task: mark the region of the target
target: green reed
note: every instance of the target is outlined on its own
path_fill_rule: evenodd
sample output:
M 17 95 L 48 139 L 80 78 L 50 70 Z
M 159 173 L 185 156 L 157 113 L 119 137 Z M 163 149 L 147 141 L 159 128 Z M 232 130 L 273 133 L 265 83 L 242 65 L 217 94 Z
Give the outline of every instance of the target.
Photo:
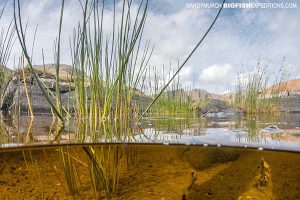
M 147 114 L 147 116 L 154 116 L 177 117 L 184 117 L 188 116 L 193 115 L 194 111 L 192 104 L 191 93 L 192 89 L 187 87 L 183 87 L 180 83 L 180 76 L 179 74 L 175 80 L 167 87 L 164 93 L 162 93 L 160 97 L 152 107 Z M 168 81 L 172 75 L 171 65 L 167 74 L 164 66 L 160 70 L 155 67 L 148 73 L 148 84 L 145 88 L 149 88 L 147 92 L 150 96 L 154 98 L 158 94 L 162 87 L 164 87 L 166 83 L 166 76 Z
M 88 132 L 92 141 L 98 141 L 103 138 L 107 141 L 126 141 L 126 135 L 129 131 L 131 123 L 138 109 L 138 105 L 133 102 L 133 96 L 139 88 L 143 88 L 147 70 L 147 66 L 153 50 L 150 46 L 149 42 L 146 43 L 142 55 L 140 50 L 142 43 L 142 36 L 147 13 L 148 1 L 141 1 L 136 14 L 131 12 L 132 4 L 132 0 L 123 0 L 122 5 L 120 24 L 117 24 L 116 5 L 114 1 L 113 8 L 113 20 L 111 37 L 105 37 L 103 32 L 104 2 L 100 5 L 99 1 L 86 1 L 82 4 L 83 12 L 83 17 L 82 22 L 77 28 L 71 42 L 72 56 L 72 63 L 74 71 L 74 76 L 76 92 L 76 103 L 75 112 L 76 122 L 78 126 L 77 134 L 79 140 L 86 141 Z M 91 161 L 91 176 L 95 191 L 99 192 L 104 189 L 109 200 L 117 190 L 118 185 L 120 161 L 124 154 L 123 150 L 117 148 L 104 150 L 102 147 L 86 147 L 84 149 Z M 203 40 L 215 22 L 220 13 L 220 11 L 211 26 L 181 67 L 170 79 L 170 80 L 161 91 L 166 89 Z M 179 102 L 175 102 L 172 106 L 174 108 L 183 103 L 182 98 Z M 176 83 L 173 88 L 179 87 Z M 156 99 L 160 96 L 158 92 Z M 154 104 L 152 102 L 148 109 Z
M 76 172 L 75 167 L 73 163 L 73 158 L 71 158 L 69 150 L 69 147 L 63 147 L 59 149 L 60 153 L 60 158 L 61 156 L 63 167 L 64 173 L 67 183 L 70 193 L 73 195 L 77 194 L 78 190 L 78 185 L 76 177 Z
M 32 56 L 29 55 L 27 46 L 26 45 L 26 37 L 25 32 L 23 28 L 21 13 L 20 2 L 19 0 L 14 0 L 14 22 L 15 28 L 18 38 L 20 44 L 25 58 L 27 60 L 30 71 L 42 92 L 44 96 L 49 104 L 53 113 L 59 120 L 57 124 L 55 140 L 59 138 L 61 133 L 65 126 L 65 122 L 63 116 L 62 109 L 60 101 L 59 88 L 59 73 L 60 51 L 60 39 L 62 23 L 64 4 L 64 0 L 62 2 L 61 13 L 60 17 L 59 30 L 59 35 L 57 43 L 56 41 L 57 46 L 55 50 L 58 51 L 55 53 L 56 63 L 56 95 L 53 95 L 44 83 L 40 80 L 38 75 L 32 64 Z M 37 28 L 36 26 L 32 47 L 32 55 L 33 52 Z M 56 106 L 51 99 L 51 95 L 55 96 Z M 34 115 L 31 113 L 32 117 Z
M 91 134 L 102 132 L 103 123 L 119 123 L 120 119 L 126 124 L 131 120 L 133 107 L 137 105 L 133 103 L 132 98 L 137 87 L 139 87 L 141 78 L 146 70 L 147 65 L 152 53 L 149 42 L 146 42 L 143 54 L 140 53 L 142 35 L 146 17 L 148 1 L 142 1 L 139 6 L 136 14 L 133 14 L 132 7 L 132 1 L 124 0 L 122 3 L 122 8 L 120 24 L 116 24 L 116 14 L 115 1 L 113 5 L 113 20 L 111 38 L 103 34 L 104 2 L 100 3 L 96 0 L 94 1 L 85 1 L 83 12 L 83 20 L 76 30 L 72 43 L 72 63 L 74 70 L 76 94 L 76 116 L 79 126 L 79 133 L 85 133 L 89 130 Z M 86 135 L 79 135 L 83 141 Z M 88 18 L 87 13 L 90 9 L 90 14 Z
M 270 112 L 278 112 L 280 105 L 280 97 L 285 94 L 286 90 L 286 81 L 289 75 L 289 70 L 282 64 L 278 71 L 275 75 L 275 77 L 272 77 L 268 72 L 270 69 L 267 62 L 267 65 L 262 65 L 259 60 L 253 73 L 249 73 L 247 77 L 243 77 L 243 73 L 239 74 L 237 80 L 236 84 L 236 88 L 235 105 L 246 113 L 251 114 L 256 114 Z M 272 79 L 274 79 L 271 86 L 269 86 Z
M 65 125 L 65 121 L 64 121 L 61 103 L 59 87 L 59 77 L 60 55 L 60 40 L 62 24 L 64 5 L 64 0 L 62 0 L 60 20 L 59 27 L 59 34 L 58 39 L 56 43 L 57 44 L 55 58 L 56 56 L 56 96 L 55 94 L 56 105 L 51 101 L 49 93 L 53 95 L 45 85 L 39 78 L 32 64 L 31 56 L 29 56 L 26 44 L 26 36 L 23 28 L 20 8 L 20 4 L 19 0 L 14 0 L 14 17 L 15 27 L 19 41 L 25 57 L 28 63 L 28 65 L 33 76 L 41 90 L 44 96 L 48 102 L 55 116 L 59 118 L 59 122 L 56 127 L 55 140 L 59 140 L 60 135 L 63 130 Z M 67 182 L 69 189 L 72 195 L 76 194 L 76 188 L 74 182 L 74 175 L 73 166 L 69 154 L 65 155 L 63 147 L 61 149 L 61 157 L 63 162 L 63 166 L 64 172 Z M 35 42 L 35 35 L 33 40 Z M 30 106 L 30 101 L 29 104 Z
M 8 26 L 2 26 L 2 24 L 1 19 L 7 4 L 8 0 L 6 0 L 2 8 L 0 8 L 0 58 L 0 99 L 2 102 L 2 96 L 5 91 L 7 84 L 11 78 L 11 74 L 10 70 L 6 69 L 6 66 L 10 57 L 11 51 L 14 45 L 16 39 L 15 36 L 15 30 L 13 26 L 13 22 L 11 21 Z
M 110 36 L 106 36 L 103 31 L 103 25 L 105 6 L 104 1 L 90 1 L 86 0 L 82 5 L 83 8 L 82 21 L 74 32 L 73 40 L 71 41 L 72 57 L 72 63 L 74 74 L 74 80 L 76 96 L 75 119 L 78 127 L 77 132 L 78 139 L 85 142 L 87 138 L 87 132 L 93 142 L 98 142 L 104 139 L 107 141 L 124 141 L 128 139 L 127 135 L 131 134 L 130 127 L 131 121 L 137 106 L 133 101 L 133 96 L 140 85 L 141 78 L 146 71 L 147 66 L 152 53 L 153 48 L 150 47 L 150 43 L 146 42 L 143 53 L 140 52 L 143 44 L 142 39 L 142 35 L 147 13 L 148 1 L 143 1 L 138 5 L 137 12 L 133 13 L 133 6 L 131 0 L 126 0 L 122 1 L 121 19 L 117 19 L 116 6 L 115 1 L 113 4 L 113 16 L 112 31 Z M 84 149 L 90 159 L 90 173 L 94 188 L 96 194 L 100 195 L 100 192 L 104 190 L 108 199 L 118 191 L 119 171 L 121 158 L 126 157 L 125 152 L 122 147 L 86 147 Z M 120 20 L 120 24 L 116 23 Z
M 60 120 L 62 127 L 64 126 L 64 121 L 62 113 L 60 111 L 54 104 L 51 100 L 46 90 L 43 85 L 43 84 L 36 73 L 32 64 L 32 61 L 27 49 L 26 42 L 26 37 L 25 32 L 23 28 L 21 13 L 20 2 L 19 0 L 14 0 L 14 20 L 15 28 L 18 38 L 20 44 L 25 57 L 31 70 L 33 76 L 41 90 L 43 94 L 50 106 L 53 110 L 55 114 Z M 62 14 L 61 17 L 62 19 Z

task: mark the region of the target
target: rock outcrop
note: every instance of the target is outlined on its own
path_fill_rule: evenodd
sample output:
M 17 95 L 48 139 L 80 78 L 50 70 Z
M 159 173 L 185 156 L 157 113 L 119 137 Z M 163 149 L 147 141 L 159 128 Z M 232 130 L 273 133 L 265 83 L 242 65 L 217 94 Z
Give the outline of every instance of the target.
M 292 79 L 294 80 L 290 80 L 283 83 L 282 84 L 284 87 L 285 91 L 285 95 L 282 96 L 280 100 L 280 110 L 283 112 L 289 112 L 296 113 L 300 113 L 300 79 Z
M 20 109 L 21 112 L 25 112 L 28 111 L 28 101 L 26 97 L 26 89 L 24 83 L 26 80 L 27 89 L 30 99 L 31 104 L 34 112 L 51 112 L 50 106 L 37 83 L 32 76 L 28 75 L 28 72 L 24 81 L 20 72 L 15 72 L 10 80 L 9 80 L 4 93 L 2 97 L 1 109 L 6 111 L 14 109 Z M 73 110 L 74 104 L 75 88 L 67 82 L 67 79 L 64 79 L 64 81 L 60 81 L 59 91 L 60 93 L 62 105 L 67 109 L 69 105 Z M 56 92 L 55 81 L 55 71 L 53 70 L 43 71 L 36 67 L 37 71 L 36 72 L 46 87 L 52 92 Z M 60 68 L 60 72 L 66 77 L 70 74 L 71 70 L 71 66 L 64 65 Z M 55 98 L 50 95 L 50 99 L 55 103 Z
M 25 80 L 23 80 L 21 72 L 14 72 L 12 76 L 6 85 L 2 98 L 1 105 L 1 110 L 5 111 L 9 111 L 14 109 L 19 110 L 22 112 L 27 112 L 29 107 L 28 106 L 28 101 L 26 97 L 26 89 L 24 83 L 26 81 L 27 89 L 30 99 L 31 105 L 33 112 L 38 113 L 50 113 L 51 109 L 49 104 L 36 81 L 31 75 L 27 75 Z M 75 88 L 73 83 L 70 84 L 70 80 L 72 69 L 72 67 L 67 65 L 60 65 L 60 80 L 59 89 L 62 105 L 65 109 L 69 109 L 72 113 L 75 109 Z M 43 66 L 35 66 L 36 72 L 40 79 L 43 83 L 51 92 L 56 93 L 55 66 L 50 64 Z M 136 91 L 133 97 L 133 101 L 138 103 L 141 111 L 148 105 L 150 104 L 152 100 L 151 98 Z M 50 99 L 55 103 L 55 97 L 50 95 Z M 89 84 L 86 84 L 87 92 L 89 89 Z M 87 99 L 87 103 L 89 106 L 89 96 Z M 26 73 L 29 74 L 29 71 Z
M 280 111 L 284 112 L 299 113 L 300 113 L 300 94 L 298 94 L 294 93 L 287 97 L 282 97 L 280 100 Z

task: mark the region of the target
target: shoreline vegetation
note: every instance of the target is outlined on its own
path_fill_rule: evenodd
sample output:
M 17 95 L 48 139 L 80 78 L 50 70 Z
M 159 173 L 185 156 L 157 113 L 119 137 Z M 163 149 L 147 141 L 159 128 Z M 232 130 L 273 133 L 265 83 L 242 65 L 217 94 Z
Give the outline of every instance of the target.
M 220 104 L 224 104 L 224 108 L 236 108 L 246 115 L 261 114 L 266 113 L 293 112 L 293 110 L 285 109 L 282 106 L 281 101 L 287 101 L 294 96 L 299 95 L 300 88 L 299 79 L 288 80 L 288 73 L 281 68 L 279 72 L 283 71 L 280 78 L 273 78 L 275 81 L 271 84 L 267 82 L 272 78 L 266 74 L 266 69 L 256 68 L 256 71 L 246 77 L 242 72 L 236 82 L 236 91 L 221 95 L 207 92 L 206 90 L 194 88 L 182 87 L 180 83 L 180 75 L 177 80 L 169 86 L 149 111 L 146 116 L 151 117 L 159 116 L 172 117 L 185 117 L 200 116 L 206 112 L 217 112 L 214 106 L 210 108 L 210 104 L 215 101 L 219 101 Z M 25 87 L 24 83 L 28 84 L 28 90 L 32 97 L 31 103 L 33 108 L 36 113 L 51 112 L 51 108 L 43 101 L 43 97 L 38 88 L 29 68 L 13 70 L 2 67 L 4 78 L 1 83 L 2 87 L 1 106 L 3 111 L 15 112 L 21 106 L 21 113 L 26 114 L 29 110 L 29 106 L 24 95 Z M 76 78 L 71 78 L 72 70 L 72 66 L 61 64 L 60 68 L 59 89 L 64 110 L 69 110 L 68 114 L 75 117 L 76 103 Z M 130 98 L 131 104 L 130 112 L 134 112 L 135 115 L 139 115 L 155 97 L 161 87 L 158 83 L 160 79 L 157 77 L 155 81 L 149 82 L 147 88 L 152 88 L 151 85 L 155 85 L 151 91 L 145 91 L 138 89 L 132 89 Z M 55 85 L 56 81 L 55 68 L 55 64 L 46 64 L 33 66 L 37 75 L 50 94 L 56 91 Z M 87 101 L 86 106 L 90 111 L 90 95 L 89 93 L 92 89 L 89 76 L 86 76 L 84 87 L 87 93 L 86 97 Z M 36 97 L 41 103 L 35 103 Z M 55 95 L 52 95 L 51 99 L 55 100 Z M 156 77 L 161 73 L 154 73 Z M 264 74 L 261 73 L 264 69 Z

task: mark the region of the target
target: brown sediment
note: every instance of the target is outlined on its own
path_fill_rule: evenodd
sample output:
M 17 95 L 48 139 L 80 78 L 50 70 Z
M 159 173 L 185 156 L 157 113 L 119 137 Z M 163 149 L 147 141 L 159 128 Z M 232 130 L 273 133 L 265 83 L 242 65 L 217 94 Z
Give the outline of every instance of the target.
M 135 162 L 128 166 L 123 161 L 120 170 L 119 189 L 112 199 L 182 199 L 184 193 L 186 199 L 294 199 L 300 199 L 300 155 L 296 153 L 268 151 L 261 151 L 246 149 L 212 148 L 173 146 L 141 146 L 134 146 L 136 154 L 133 155 Z M 9 152 L 0 152 L 0 199 L 73 199 L 69 193 L 62 169 L 62 164 L 57 149 L 38 150 Z M 76 169 L 78 181 L 78 194 L 75 199 L 96 199 L 89 173 L 88 158 L 80 147 L 72 147 L 70 151 Z M 261 176 L 262 156 L 264 160 L 264 166 L 271 175 L 266 186 L 259 188 L 257 184 Z M 194 168 L 196 162 L 211 162 L 204 168 Z M 99 198 L 105 199 L 105 195 L 100 194 Z M 216 154 L 221 157 L 226 157 L 216 159 Z

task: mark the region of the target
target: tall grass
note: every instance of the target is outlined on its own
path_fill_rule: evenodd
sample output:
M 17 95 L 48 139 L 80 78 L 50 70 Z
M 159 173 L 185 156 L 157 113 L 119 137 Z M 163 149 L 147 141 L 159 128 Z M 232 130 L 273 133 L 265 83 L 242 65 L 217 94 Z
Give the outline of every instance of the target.
M 130 133 L 130 127 L 135 108 L 132 98 L 137 87 L 139 86 L 141 78 L 146 71 L 147 66 L 153 50 L 150 46 L 150 42 L 142 43 L 142 35 L 147 13 L 148 1 L 141 1 L 134 14 L 132 1 L 125 0 L 121 2 L 122 4 L 121 19 L 117 19 L 116 5 L 113 1 L 112 10 L 113 20 L 110 37 L 105 35 L 103 31 L 103 25 L 105 6 L 104 1 L 85 1 L 83 5 L 83 20 L 76 30 L 72 42 L 72 55 L 76 93 L 76 106 L 75 110 L 76 122 L 78 126 L 78 140 L 86 141 L 87 131 L 91 140 L 97 142 L 101 137 L 108 141 L 125 141 L 127 133 Z M 90 171 L 91 177 L 94 187 L 95 193 L 99 195 L 104 190 L 108 199 L 111 199 L 112 195 L 116 193 L 118 189 L 119 172 L 120 162 L 122 157 L 126 157 L 124 148 L 119 146 L 107 147 L 96 146 L 83 148 L 91 160 Z M 142 45 L 145 45 L 142 55 L 141 52 Z M 121 24 L 116 24 L 118 20 Z
M 7 4 L 8 0 L 5 0 L 2 8 L 0 8 L 0 101 L 2 101 L 2 96 L 4 93 L 7 85 L 6 84 L 11 77 L 11 73 L 6 69 L 8 61 L 9 60 L 12 49 L 16 40 L 15 35 L 15 30 L 13 26 L 13 22 L 12 21 L 7 25 L 9 26 L 3 26 L 2 23 L 1 19 Z
M 121 19 L 117 19 L 116 10 L 116 2 L 113 3 L 112 12 L 113 23 L 111 28 L 112 32 L 110 36 L 104 35 L 103 29 L 103 25 L 105 6 L 103 2 L 96 1 L 86 1 L 83 5 L 83 20 L 76 30 L 72 42 L 72 53 L 76 94 L 76 116 L 79 129 L 78 134 L 81 140 L 85 140 L 85 133 L 88 132 L 92 135 L 109 133 L 101 130 L 110 123 L 117 123 L 129 124 L 132 116 L 135 105 L 132 98 L 136 89 L 139 85 L 142 76 L 145 71 L 152 52 L 149 42 L 145 43 L 143 54 L 141 54 L 142 39 L 142 35 L 147 13 L 148 1 L 141 1 L 135 13 L 133 11 L 132 1 L 124 0 L 122 3 Z M 107 138 L 112 137 L 109 135 L 103 135 Z M 116 23 L 120 20 L 120 24 Z
M 14 0 L 14 19 L 15 29 L 18 37 L 19 43 L 20 44 L 25 57 L 31 70 L 31 72 L 33 76 L 41 90 L 43 94 L 50 106 L 53 110 L 55 114 L 60 120 L 63 126 L 64 121 L 62 113 L 60 111 L 54 104 L 51 100 L 43 84 L 36 73 L 36 72 L 33 67 L 32 62 L 32 60 L 28 52 L 28 49 L 26 45 L 26 37 L 25 32 L 23 26 L 21 14 L 20 1 L 18 0 Z
M 187 87 L 183 87 L 180 83 L 180 76 L 179 74 L 175 80 L 166 88 L 165 92 L 162 93 L 160 97 L 152 107 L 147 114 L 147 116 L 153 117 L 157 116 L 162 117 L 187 117 L 193 115 L 192 101 L 191 96 L 192 88 Z M 170 66 L 170 70 L 166 70 L 164 66 L 159 69 L 154 67 L 149 71 L 144 88 L 147 88 L 146 93 L 148 95 L 154 99 L 161 89 L 165 86 L 167 82 L 171 77 L 173 73 Z
M 43 94 L 50 106 L 52 111 L 55 116 L 59 118 L 59 122 L 57 124 L 55 136 L 55 140 L 59 142 L 59 137 L 65 126 L 65 121 L 63 115 L 60 96 L 59 83 L 59 77 L 60 55 L 60 41 L 62 24 L 64 5 L 64 0 L 62 0 L 61 13 L 60 17 L 59 30 L 59 35 L 58 37 L 55 58 L 56 56 L 56 93 L 55 98 L 56 102 L 55 104 L 51 101 L 49 92 L 53 95 L 45 85 L 39 78 L 34 68 L 33 67 L 31 57 L 29 56 L 26 44 L 26 36 L 23 27 L 20 8 L 20 4 L 19 0 L 14 0 L 14 17 L 15 27 L 19 41 L 25 57 L 27 61 L 32 74 Z M 61 157 L 63 162 L 63 166 L 64 172 L 67 182 L 69 189 L 72 195 L 76 195 L 76 188 L 73 180 L 74 175 L 73 166 L 69 154 L 65 154 L 63 148 L 61 148 Z M 27 94 L 27 99 L 29 99 L 28 96 Z M 26 82 L 26 79 L 23 81 Z M 35 42 L 35 36 L 34 39 Z M 25 86 L 27 89 L 26 85 Z
M 112 39 L 108 38 L 104 39 L 103 32 L 103 23 L 104 1 L 100 10 L 97 0 L 89 4 L 87 0 L 83 6 L 83 22 L 78 27 L 72 43 L 73 66 L 75 71 L 76 97 L 77 101 L 76 106 L 76 114 L 79 130 L 78 134 L 81 140 L 86 140 L 85 135 L 80 134 L 89 132 L 91 138 L 99 138 L 99 136 L 103 136 L 110 141 L 117 137 L 119 142 L 121 140 L 116 134 L 112 134 L 111 131 L 125 135 L 133 117 L 132 111 L 136 110 L 132 101 L 133 95 L 137 87 L 143 88 L 148 63 L 153 51 L 148 41 L 140 58 L 140 51 L 142 35 L 147 13 L 148 1 L 141 1 L 135 16 L 131 13 L 132 1 L 123 0 L 122 5 L 121 19 L 120 25 L 116 26 L 115 1 L 113 7 Z M 104 150 L 104 147 L 86 147 L 84 149 L 92 162 L 91 175 L 95 190 L 99 192 L 104 189 L 106 192 L 106 197 L 110 200 L 112 194 L 116 193 L 118 186 L 118 182 L 120 161 L 124 154 L 124 150 L 118 147 L 114 147 Z M 179 70 L 173 76 L 163 89 L 161 93 L 166 89 L 196 49 L 201 43 L 209 31 L 208 31 L 189 56 Z M 173 89 L 178 88 L 178 83 L 174 84 Z M 89 19 L 88 14 L 89 7 L 91 10 Z M 89 91 L 86 86 L 87 81 L 89 85 Z M 177 102 L 173 107 L 178 106 Z M 130 18 L 134 16 L 133 20 Z
M 235 105 L 246 113 L 251 114 L 256 114 L 270 112 L 275 112 L 279 111 L 280 107 L 280 97 L 285 94 L 286 90 L 286 85 L 285 81 L 289 78 L 289 70 L 284 64 L 279 68 L 278 72 L 274 73 L 275 77 L 268 73 L 271 70 L 267 63 L 266 65 L 262 65 L 260 61 L 256 65 L 255 71 L 246 75 L 244 75 L 248 73 L 242 73 L 238 74 L 236 84 L 236 88 Z

